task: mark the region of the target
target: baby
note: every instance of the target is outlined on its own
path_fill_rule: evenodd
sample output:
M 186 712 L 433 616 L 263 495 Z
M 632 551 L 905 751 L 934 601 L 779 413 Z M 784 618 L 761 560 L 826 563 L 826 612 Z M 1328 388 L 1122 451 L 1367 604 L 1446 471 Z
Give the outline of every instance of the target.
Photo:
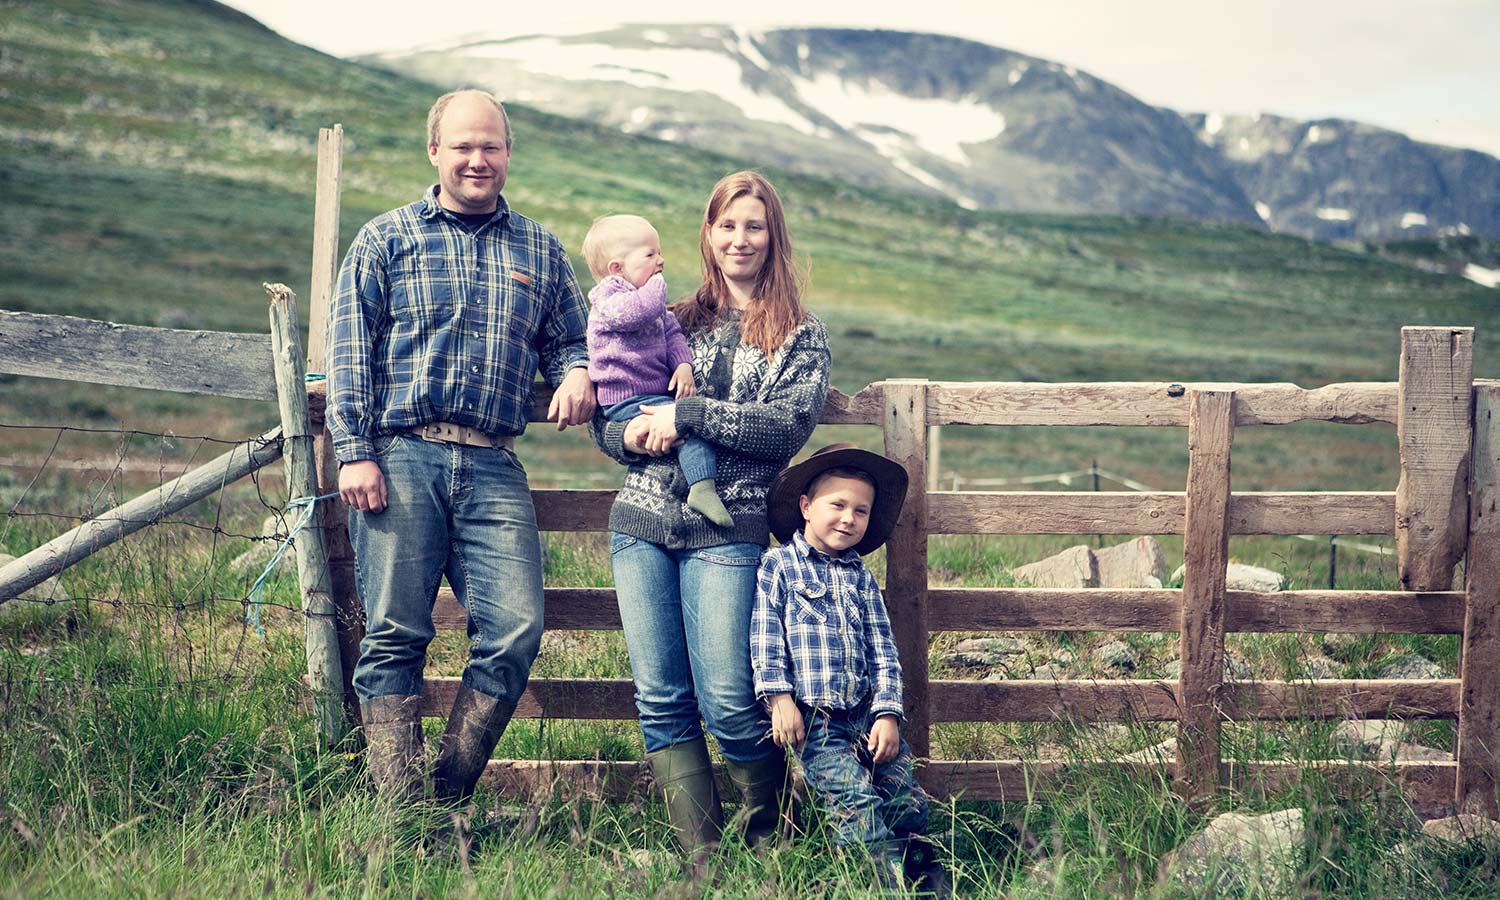
M 671 402 L 696 393 L 690 351 L 676 318 L 666 308 L 666 286 L 662 273 L 664 266 L 658 234 L 646 219 L 631 214 L 600 217 L 592 225 L 583 242 L 584 257 L 597 285 L 588 293 L 591 307 L 587 329 L 590 377 L 595 382 L 598 402 L 607 420 L 621 423 L 640 415 L 640 406 Z M 687 505 L 720 527 L 731 528 L 734 522 L 716 490 L 717 462 L 713 447 L 700 437 L 687 437 L 678 449 L 678 460 L 689 486 Z

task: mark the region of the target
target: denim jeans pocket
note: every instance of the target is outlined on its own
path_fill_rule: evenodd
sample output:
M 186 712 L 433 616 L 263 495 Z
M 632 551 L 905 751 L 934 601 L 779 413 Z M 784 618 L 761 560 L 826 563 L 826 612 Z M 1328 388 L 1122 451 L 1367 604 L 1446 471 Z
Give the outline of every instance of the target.
M 372 441 L 374 452 L 377 458 L 383 457 L 389 454 L 393 449 L 399 445 L 401 438 L 401 433 L 392 433 L 375 436 Z
M 620 533 L 612 532 L 610 536 L 610 552 L 612 556 L 617 553 L 627 549 L 637 543 L 638 539 L 632 536 Z

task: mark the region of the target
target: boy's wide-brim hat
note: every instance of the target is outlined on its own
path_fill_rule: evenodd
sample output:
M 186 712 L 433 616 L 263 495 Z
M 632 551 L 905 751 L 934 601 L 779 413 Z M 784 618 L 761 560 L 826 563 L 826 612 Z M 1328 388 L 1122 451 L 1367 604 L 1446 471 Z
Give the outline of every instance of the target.
M 783 470 L 772 483 L 767 498 L 771 533 L 783 544 L 804 525 L 799 499 L 813 479 L 829 469 L 848 468 L 867 472 L 876 481 L 876 494 L 865 536 L 854 548 L 859 555 L 866 555 L 885 543 L 895 526 L 903 505 L 908 485 L 908 474 L 899 464 L 879 454 L 859 448 L 851 443 L 835 443 L 819 449 L 806 459 Z

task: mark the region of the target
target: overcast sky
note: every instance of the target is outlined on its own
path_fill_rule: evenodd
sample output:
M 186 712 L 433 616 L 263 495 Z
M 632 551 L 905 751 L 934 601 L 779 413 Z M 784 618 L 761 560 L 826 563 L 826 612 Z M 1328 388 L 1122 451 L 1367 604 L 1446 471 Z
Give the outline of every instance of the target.
M 479 3 L 456 0 L 227 0 L 287 37 L 338 56 L 402 48 L 466 37 L 577 33 L 622 23 L 712 23 L 764 28 L 783 26 L 863 27 L 936 32 L 969 38 L 1081 68 L 1149 102 L 1187 112 L 1272 113 L 1299 118 L 1343 117 L 1394 128 L 1422 140 L 1478 149 L 1500 157 L 1500 0 L 1023 0 L 923 0 L 901 3 L 873 3 L 868 0 L 763 0 L 742 5 L 662 0 L 639 4 L 587 0 L 517 3 Z

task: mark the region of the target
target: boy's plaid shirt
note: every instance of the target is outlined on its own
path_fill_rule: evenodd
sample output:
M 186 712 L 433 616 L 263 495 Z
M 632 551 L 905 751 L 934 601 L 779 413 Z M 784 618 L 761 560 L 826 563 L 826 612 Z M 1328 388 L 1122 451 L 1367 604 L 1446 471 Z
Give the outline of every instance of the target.
M 835 559 L 809 545 L 800 532 L 789 542 L 766 552 L 759 567 L 757 593 L 751 624 L 751 655 L 755 690 L 758 697 L 791 692 L 800 703 L 816 708 L 851 709 L 870 695 L 872 713 L 904 716 L 900 664 L 880 589 L 858 555 L 851 549 Z
M 465 425 L 491 435 L 515 435 L 523 432 L 532 407 L 533 385 L 538 370 L 555 387 L 571 367 L 586 365 L 587 307 L 564 248 L 553 233 L 510 208 L 501 196 L 494 217 L 471 232 L 437 202 L 436 186 L 420 201 L 373 218 L 355 237 L 341 268 L 328 331 L 328 421 L 340 462 L 374 458 L 373 438 L 441 420 Z

